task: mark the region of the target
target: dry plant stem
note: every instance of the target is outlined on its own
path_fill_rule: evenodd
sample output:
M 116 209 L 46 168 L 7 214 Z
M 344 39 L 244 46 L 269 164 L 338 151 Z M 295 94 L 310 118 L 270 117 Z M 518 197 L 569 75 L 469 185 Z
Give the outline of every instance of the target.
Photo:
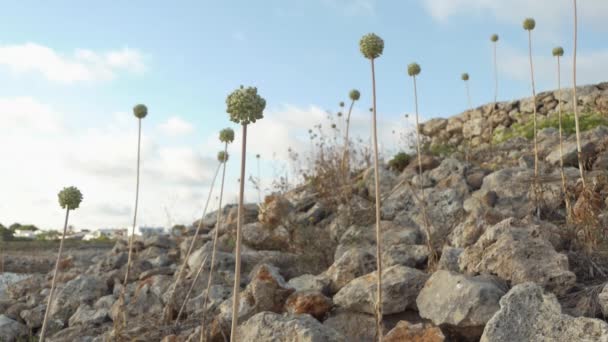
M 578 24 L 577 5 L 577 1 L 573 0 L 574 10 L 574 36 L 573 59 L 573 105 L 575 121 L 576 132 L 577 148 L 579 169 L 582 183 L 584 190 L 586 187 L 586 183 L 585 181 L 583 164 L 581 143 L 580 134 L 580 130 L 578 113 L 577 84 L 577 54 L 578 32 Z
M 215 231 L 212 250 L 211 261 L 207 286 L 202 308 L 203 308 L 203 314 L 201 324 L 201 331 L 200 342 L 204 342 L 206 335 L 206 312 L 210 289 L 212 282 L 214 271 L 215 263 L 215 259 L 217 251 L 217 244 L 219 237 L 219 232 L 221 227 L 221 223 L 222 205 L 224 184 L 225 180 L 226 166 L 227 161 L 224 161 L 222 171 L 222 175 L 219 199 L 218 208 Z M 225 143 L 225 147 L 224 152 L 227 153 L 227 143 Z
M 469 86 L 468 81 L 465 81 L 466 93 L 467 93 L 468 105 L 469 108 L 472 112 L 472 103 L 471 99 Z
M 495 41 L 493 44 L 493 50 L 494 72 L 494 81 L 495 85 L 494 98 L 494 102 L 493 109 L 496 109 L 497 100 L 498 96 L 498 77 L 497 56 L 497 44 Z M 490 119 L 490 134 L 489 141 L 490 149 L 492 149 L 493 139 L 493 123 Z
M 53 276 L 46 309 L 44 317 L 40 334 L 39 342 L 44 342 L 45 340 L 48 321 L 50 313 L 55 290 L 59 266 L 63 250 L 63 247 L 67 229 L 69 214 L 70 209 L 66 209 L 65 222 L 62 236 L 57 257 L 56 264 L 54 269 Z
M 141 135 L 141 119 L 138 119 L 138 134 L 137 157 L 137 161 L 136 184 L 136 191 L 133 221 L 131 235 L 129 241 L 129 248 L 127 266 L 123 286 L 123 291 L 125 290 L 128 282 L 128 278 L 132 261 L 133 241 L 134 240 L 135 228 L 137 220 L 138 202 L 139 194 L 140 172 L 140 157 Z
M 376 340 L 380 342 L 382 341 L 382 269 L 382 244 L 380 218 L 380 211 L 381 201 L 380 197 L 379 174 L 378 148 L 377 133 L 377 124 L 376 115 L 377 117 L 376 102 L 375 71 L 374 59 L 370 59 L 372 71 L 373 108 L 372 126 L 373 132 L 374 156 L 375 195 L 376 207 L 376 248 L 377 270 L 377 287 L 376 310 Z
M 352 100 L 351 103 L 346 120 L 346 128 L 344 144 L 343 167 L 345 175 L 346 180 L 350 172 L 349 149 L 350 148 L 349 137 L 350 120 L 355 101 L 356 100 Z
M 206 215 L 214 187 L 217 176 L 221 167 L 222 163 L 220 162 L 217 167 L 213 177 L 212 181 L 203 211 L 201 218 L 198 223 L 197 228 L 188 249 L 181 267 L 178 273 L 178 275 L 172 287 L 171 292 L 169 299 L 166 304 L 164 311 L 164 316 L 166 321 L 168 322 L 172 319 L 170 314 L 175 295 L 175 292 L 184 274 L 185 270 L 187 266 L 187 262 L 193 250 L 201 229 L 203 220 Z
M 426 233 L 427 243 L 431 257 L 429 257 L 429 267 L 435 262 L 434 251 L 431 236 L 430 225 L 426 209 L 426 202 L 422 178 L 423 174 L 421 158 L 421 145 L 420 136 L 419 113 L 417 97 L 417 87 L 416 78 L 417 77 L 413 76 L 414 91 L 416 124 L 416 140 L 417 144 L 418 164 L 420 181 L 419 182 L 419 188 L 421 195 L 421 205 L 422 209 L 425 233 Z
M 258 190 L 258 203 L 261 204 L 262 202 L 262 192 L 261 177 L 260 166 L 260 162 L 259 158 L 255 158 L 257 159 L 257 164 L 258 180 L 257 184 Z
M 175 325 L 177 327 L 182 314 L 185 307 L 190 297 L 192 291 L 201 273 L 205 266 L 207 260 L 207 256 L 206 255 L 202 262 L 197 271 L 189 289 L 181 306 L 177 316 L 176 318 Z
M 235 277 L 233 291 L 232 321 L 231 324 L 231 342 L 235 342 L 238 341 L 237 332 L 239 307 L 240 301 L 240 284 L 241 262 L 241 246 L 244 203 L 244 186 L 246 159 L 246 148 L 247 126 L 243 124 L 242 135 L 241 173 L 239 187 L 239 201 L 237 215 L 238 216 L 237 223 L 237 234 L 235 252 Z
M 539 167 L 538 154 L 537 126 L 537 109 L 535 83 L 534 74 L 534 70 L 532 56 L 532 43 L 531 30 L 528 30 L 529 36 L 529 58 L 531 75 L 531 79 L 533 98 L 533 118 L 534 140 L 534 188 L 535 198 L 534 198 L 537 215 L 540 219 L 540 208 L 539 204 L 540 200 L 540 193 L 538 181 L 538 171 Z
M 557 56 L 557 61 L 558 89 L 559 98 L 558 105 L 558 111 L 559 133 L 559 138 L 560 160 L 560 170 L 562 182 L 562 190 L 564 194 L 566 209 L 567 217 L 570 218 L 571 208 L 567 190 L 566 179 L 564 171 L 563 154 L 562 114 L 562 104 L 561 99 L 562 95 L 561 84 L 561 65 L 560 58 L 561 57 Z

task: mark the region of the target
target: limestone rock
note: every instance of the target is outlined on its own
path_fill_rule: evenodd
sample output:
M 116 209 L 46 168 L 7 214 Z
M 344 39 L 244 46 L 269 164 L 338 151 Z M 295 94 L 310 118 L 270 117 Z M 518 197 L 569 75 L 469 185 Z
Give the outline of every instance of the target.
M 577 318 L 562 314 L 560 305 L 556 298 L 553 294 L 544 294 L 542 288 L 535 284 L 527 282 L 513 287 L 500 301 L 500 309 L 487 324 L 481 338 L 481 342 L 541 341 L 608 341 L 608 324 L 602 320 L 581 317 Z
M 346 342 L 345 338 L 335 330 L 323 325 L 309 315 L 285 316 L 270 312 L 260 312 L 238 327 L 238 339 L 242 341 L 265 341 L 288 342 L 296 341 L 305 342 Z
M 319 320 L 323 319 L 333 306 L 332 300 L 321 293 L 316 291 L 298 291 L 290 295 L 285 302 L 285 312 L 292 314 L 308 314 Z
M 15 342 L 20 341 L 28 337 L 29 331 L 26 326 L 16 321 L 11 319 L 4 315 L 0 315 L 0 335 L 3 339 L 3 341 L 10 342 Z
M 445 337 L 441 329 L 430 324 L 421 323 L 413 324 L 406 321 L 400 321 L 382 340 L 386 342 L 402 342 L 406 341 L 415 342 L 445 342 Z

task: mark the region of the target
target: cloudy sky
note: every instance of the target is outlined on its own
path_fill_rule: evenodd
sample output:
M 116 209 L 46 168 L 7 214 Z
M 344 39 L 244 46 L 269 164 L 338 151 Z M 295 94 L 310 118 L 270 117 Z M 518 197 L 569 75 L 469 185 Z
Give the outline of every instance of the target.
M 521 27 L 522 18 L 534 16 L 538 24 L 533 36 L 539 89 L 554 88 L 554 62 L 549 55 L 556 44 L 565 46 L 565 69 L 571 66 L 572 29 L 571 0 L 374 0 L 160 1 L 98 2 L 64 1 L 42 1 L 1 2 L 0 51 L 0 223 L 22 222 L 57 229 L 62 223 L 63 213 L 57 203 L 57 192 L 64 186 L 77 185 L 85 195 L 83 205 L 72 216 L 73 225 L 84 229 L 130 224 L 134 193 L 137 122 L 130 112 L 133 105 L 142 102 L 149 106 L 149 115 L 143 122 L 141 224 L 189 223 L 199 214 L 217 163 L 214 156 L 221 147 L 216 134 L 223 127 L 239 128 L 228 122 L 224 99 L 238 85 L 256 85 L 268 103 L 264 119 L 249 128 L 248 173 L 256 173 L 255 154 L 260 153 L 264 183 L 285 168 L 286 150 L 290 146 L 305 154 L 309 143 L 306 130 L 325 119 L 325 110 L 337 111 L 337 102 L 345 100 L 351 87 L 361 89 L 362 97 L 355 110 L 355 133 L 366 139 L 369 133 L 370 80 L 369 63 L 359 54 L 358 41 L 363 34 L 373 31 L 385 39 L 385 53 L 377 62 L 378 102 L 382 147 L 386 155 L 399 148 L 392 131 L 409 127 L 402 114 L 413 112 L 411 80 L 406 77 L 406 65 L 416 60 L 423 67 L 419 82 L 421 114 L 425 118 L 455 115 L 467 106 L 460 74 L 468 71 L 474 103 L 487 103 L 493 96 L 490 34 L 499 33 L 500 99 L 510 99 L 529 95 L 526 34 Z M 580 83 L 608 81 L 608 49 L 606 45 L 608 0 L 580 0 Z M 227 200 L 234 203 L 238 177 L 236 163 L 229 163 Z M 231 148 L 234 162 L 238 156 L 238 140 Z M 248 198 L 253 201 L 258 195 L 248 186 Z

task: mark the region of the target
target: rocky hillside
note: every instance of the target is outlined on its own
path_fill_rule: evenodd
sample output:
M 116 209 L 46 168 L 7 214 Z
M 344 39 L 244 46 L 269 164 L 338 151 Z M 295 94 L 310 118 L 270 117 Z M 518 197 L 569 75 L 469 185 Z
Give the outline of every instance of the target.
M 480 142 L 489 132 L 483 124 L 490 118 L 496 131 L 524 123 L 532 103 L 527 99 L 478 108 L 449 119 L 432 120 L 423 127 L 435 144 L 448 142 L 457 146 L 463 139 L 471 142 L 464 153 L 457 152 L 443 156 L 424 155 L 422 159 L 423 173 L 418 174 L 416 159 L 399 173 L 384 167 L 381 171 L 383 262 L 383 341 L 608 341 L 608 323 L 601 318 L 608 314 L 608 262 L 604 228 L 608 226 L 606 195 L 608 191 L 608 127 L 593 124 L 582 135 L 587 173 L 587 190 L 582 190 L 573 136 L 566 137 L 564 149 L 567 194 L 563 193 L 559 165 L 558 134 L 554 128 L 544 128 L 539 134 L 541 199 L 536 201 L 532 190 L 533 162 L 529 140 L 520 135 L 488 147 Z M 243 262 L 239 324 L 239 341 L 373 341 L 375 332 L 376 248 L 374 225 L 373 172 L 363 170 L 354 176 L 352 194 L 348 202 L 333 207 L 309 185 L 268 197 L 263 205 L 247 205 L 245 214 Z M 60 276 L 57 294 L 52 307 L 49 341 L 199 341 L 203 307 L 217 213 L 211 213 L 202 222 L 204 233 L 195 244 L 195 253 L 183 261 L 194 228 L 179 237 L 157 236 L 136 242 L 136 258 L 125 291 L 125 311 L 121 311 L 120 295 L 127 262 L 127 244 L 119 240 L 111 251 L 85 262 L 65 263 Z M 46 307 L 51 274 L 37 274 L 9 285 L 0 303 L 0 335 L 4 341 L 21 341 L 38 333 Z M 222 208 L 217 262 L 210 291 L 208 312 L 210 341 L 229 340 L 236 222 L 236 207 Z M 599 112 L 607 107 L 608 83 L 580 88 L 581 104 Z M 177 289 L 170 323 L 162 317 L 178 268 L 186 260 L 188 266 L 186 279 Z M 556 108 L 555 92 L 539 95 L 539 112 L 550 117 Z M 427 210 L 430 223 L 430 242 L 425 231 L 422 204 Z M 174 320 L 191 287 L 192 291 L 179 323 Z M 124 314 L 128 322 L 126 326 L 115 324 Z M 203 271 L 195 282 L 197 272 L 206 260 Z M 420 186 L 424 189 L 425 203 L 421 202 Z M 573 210 L 566 212 L 566 198 Z

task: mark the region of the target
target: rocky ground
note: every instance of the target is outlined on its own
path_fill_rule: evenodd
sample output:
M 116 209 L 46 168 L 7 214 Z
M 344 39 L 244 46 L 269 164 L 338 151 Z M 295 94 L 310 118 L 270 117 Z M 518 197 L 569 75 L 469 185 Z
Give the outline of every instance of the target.
M 608 127 L 597 126 L 582 134 L 587 172 L 587 191 L 582 190 L 573 135 L 566 138 L 565 149 L 568 196 L 563 195 L 559 168 L 558 135 L 555 129 L 543 129 L 539 134 L 541 200 L 534 201 L 531 142 L 519 136 L 492 147 L 485 146 L 441 157 L 426 155 L 422 157 L 423 173 L 419 175 L 415 159 L 401 172 L 381 168 L 383 263 L 383 341 L 608 341 L 608 323 L 602 318 L 608 314 L 607 249 L 603 238 L 608 222 L 606 195 L 608 188 Z M 239 341 L 374 341 L 375 328 L 376 257 L 373 172 L 366 170 L 358 174 L 350 200 L 336 207 L 328 204 L 307 184 L 285 194 L 268 197 L 263 205 L 247 205 L 245 215 L 243 261 Z M 156 236 L 135 243 L 136 257 L 125 292 L 126 327 L 114 324 L 122 315 L 119 299 L 127 261 L 127 245 L 119 240 L 112 250 L 90 259 L 88 263 L 66 262 L 60 276 L 57 295 L 51 311 L 50 341 L 198 341 L 214 230 L 219 229 L 219 251 L 207 315 L 211 341 L 225 341 L 230 333 L 236 216 L 236 208 L 230 205 L 222 210 L 220 227 L 215 226 L 215 212 L 203 219 L 204 234 L 196 242 L 193 254 L 186 260 L 188 275 L 176 291 L 173 321 L 167 323 L 161 316 L 177 272 L 192 238 L 193 228 L 180 237 Z M 9 285 L 0 306 L 0 335 L 7 341 L 19 341 L 39 333 L 50 285 L 50 273 L 37 274 Z M 180 323 L 174 324 L 175 316 L 191 285 L 193 290 Z M 429 235 L 425 228 L 419 186 L 424 187 L 424 197 L 430 222 Z M 193 285 L 194 275 L 205 259 L 208 265 Z M 431 138 L 445 129 L 424 128 Z M 574 213 L 566 215 L 565 198 L 570 200 Z

